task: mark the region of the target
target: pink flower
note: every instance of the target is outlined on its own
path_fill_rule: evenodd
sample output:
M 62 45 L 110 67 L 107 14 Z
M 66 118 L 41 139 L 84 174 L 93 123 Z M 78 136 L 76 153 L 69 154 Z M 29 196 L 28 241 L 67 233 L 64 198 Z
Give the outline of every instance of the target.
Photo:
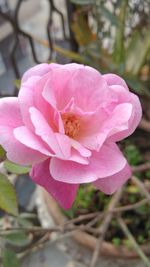
M 120 151 L 116 143 L 126 137 L 133 133 L 140 121 L 142 112 L 140 103 L 138 97 L 129 91 L 127 86 L 124 80 L 115 74 L 108 74 L 102 75 L 96 70 L 90 67 L 77 64 L 69 64 L 65 65 L 53 64 L 40 64 L 27 71 L 23 76 L 18 98 L 14 97 L 4 98 L 0 100 L 0 143 L 7 152 L 8 159 L 16 163 L 24 165 L 32 164 L 32 169 L 30 174 L 34 182 L 44 187 L 59 203 L 65 209 L 70 208 L 74 200 L 79 184 L 86 183 L 91 183 L 102 191 L 107 194 L 111 194 L 119 188 L 131 175 L 131 171 L 126 159 Z

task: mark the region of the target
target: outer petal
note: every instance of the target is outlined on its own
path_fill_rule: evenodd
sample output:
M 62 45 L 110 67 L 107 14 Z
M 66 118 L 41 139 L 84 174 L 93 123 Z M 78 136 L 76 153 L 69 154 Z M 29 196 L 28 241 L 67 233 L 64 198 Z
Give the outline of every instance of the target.
M 1 98 L 0 101 L 0 126 L 16 127 L 17 126 L 22 125 L 22 120 L 19 107 L 18 98 L 16 97 L 8 97 L 6 98 Z
M 0 143 L 4 148 L 7 152 L 7 155 L 8 159 L 19 164 L 26 165 L 28 165 L 45 159 L 44 155 L 31 149 L 26 147 L 16 140 L 13 134 L 13 129 L 22 125 L 22 121 L 20 112 L 19 108 L 18 99 L 14 97 L 9 97 L 11 98 L 4 98 L 0 99 Z
M 104 132 L 108 134 L 108 136 L 111 136 L 117 133 L 118 133 L 119 136 L 119 133 L 125 130 L 129 129 L 129 121 L 132 115 L 133 109 L 133 108 L 132 104 L 128 103 L 124 103 L 116 106 L 108 120 L 107 119 L 102 128 L 104 131 Z
M 109 86 L 112 85 L 120 85 L 127 89 L 128 90 L 129 90 L 127 85 L 125 81 L 123 80 L 125 79 L 123 79 L 119 76 L 115 74 L 110 73 L 108 74 L 104 74 L 103 77 Z
M 102 148 L 101 148 L 99 152 L 93 152 L 92 156 L 89 159 L 89 164 L 87 165 L 83 165 L 73 162 L 69 161 L 65 161 L 54 158 L 51 159 L 50 166 L 50 172 L 53 178 L 59 181 L 77 184 L 82 183 L 86 183 L 95 181 L 99 178 L 102 178 L 110 176 L 115 174 L 122 170 L 126 164 L 126 160 L 120 151 L 116 144 L 110 143 L 108 144 L 104 144 Z
M 39 164 L 34 165 L 31 170 L 30 175 L 31 176 L 33 181 L 38 184 L 45 188 L 65 210 L 71 208 L 72 205 L 75 198 L 78 187 L 78 185 L 76 184 L 71 184 L 59 182 L 53 179 L 50 174 L 49 171 L 49 160 L 47 160 Z
M 52 108 L 45 100 L 42 96 L 42 92 L 46 82 L 49 74 L 47 74 L 41 78 L 40 76 L 35 76 L 31 77 L 26 81 L 28 82 L 23 83 L 19 92 L 19 93 L 18 97 L 23 121 L 27 126 L 29 128 L 33 129 L 32 123 L 31 123 L 29 111 L 30 107 L 35 107 L 43 113 L 44 117 L 48 118 L 47 117 L 47 113 L 48 114 L 51 112 Z
M 38 76 L 36 77 L 30 77 L 32 78 L 28 79 L 28 82 L 22 85 L 19 92 L 18 98 L 20 106 L 21 113 L 24 124 L 28 126 L 29 128 L 33 129 L 33 126 L 30 120 L 29 111 L 29 109 L 30 107 L 35 105 L 34 89 L 35 89 L 37 85 L 40 80 L 40 77 Z
M 99 179 L 93 183 L 96 187 L 97 188 L 104 192 L 106 194 L 112 194 L 122 186 L 131 176 L 131 169 L 127 163 L 124 168 L 119 172 L 111 176 L 105 178 Z
M 37 76 L 41 76 L 41 77 L 48 72 L 56 65 L 58 64 L 50 64 L 42 63 L 44 64 L 39 64 L 31 68 L 24 73 L 22 80 L 22 82 L 26 82 L 30 77 Z
M 26 127 L 27 126 L 23 126 L 15 128 L 13 132 L 15 137 L 18 141 L 26 146 L 35 150 L 46 155 L 47 156 L 52 156 L 52 154 L 47 148 L 43 141 Z
M 133 133 L 137 127 L 140 122 L 140 121 L 142 117 L 142 110 L 141 105 L 139 99 L 136 95 L 131 93 L 131 97 L 132 111 L 130 118 L 128 122 L 128 125 L 127 129 L 122 129 L 122 131 L 118 131 L 118 133 L 112 135 L 109 139 L 111 141 L 116 142 L 122 140 L 122 139 L 127 137 Z

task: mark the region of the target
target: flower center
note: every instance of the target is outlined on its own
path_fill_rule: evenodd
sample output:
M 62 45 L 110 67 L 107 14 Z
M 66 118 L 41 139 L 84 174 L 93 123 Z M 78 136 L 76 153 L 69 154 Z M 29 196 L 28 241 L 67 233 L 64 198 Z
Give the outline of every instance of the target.
M 73 137 L 77 136 L 78 133 L 80 128 L 80 121 L 79 117 L 76 116 L 76 115 L 69 113 L 64 113 L 62 116 L 62 120 L 64 125 L 65 133 L 68 136 L 72 138 L 75 138 Z

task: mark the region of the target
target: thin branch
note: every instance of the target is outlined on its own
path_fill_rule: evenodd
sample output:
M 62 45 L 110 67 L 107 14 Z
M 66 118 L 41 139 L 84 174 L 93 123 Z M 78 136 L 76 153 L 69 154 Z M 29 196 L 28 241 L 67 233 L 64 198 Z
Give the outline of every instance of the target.
M 119 201 L 122 195 L 123 188 L 121 188 L 112 198 L 109 204 L 108 209 L 109 213 L 107 214 L 98 230 L 100 235 L 94 252 L 93 255 L 90 265 L 90 267 L 95 267 L 95 266 L 97 262 L 101 247 L 103 241 L 108 228 L 111 221 L 113 215 L 112 210 L 115 208 Z
M 143 252 L 140 247 L 137 243 L 135 239 L 129 230 L 127 226 L 123 220 L 122 218 L 118 218 L 118 221 L 122 230 L 126 236 L 131 242 L 135 250 L 140 257 L 142 259 L 145 264 L 145 266 L 150 267 L 150 262 L 148 258 Z
M 148 120 L 144 119 L 142 119 L 139 125 L 139 129 L 140 128 L 150 133 L 150 122 Z
M 132 180 L 140 189 L 147 198 L 150 202 L 150 195 L 149 191 L 145 188 L 144 184 L 135 176 L 132 176 Z
M 148 203 L 149 204 L 150 204 L 149 199 L 146 198 L 142 199 L 142 200 L 135 203 L 136 204 L 131 204 L 120 207 L 115 208 L 111 211 L 114 213 L 118 213 L 131 210 L 136 209 L 142 206 L 143 205 Z
M 98 212 L 92 212 L 94 213 L 90 213 L 78 216 L 79 217 L 70 220 L 66 222 L 65 221 L 65 226 L 72 223 L 76 223 L 80 222 L 84 220 L 91 219 L 100 213 Z
M 146 163 L 136 166 L 134 166 L 133 165 L 132 170 L 135 174 L 135 172 L 142 172 L 150 169 L 150 162 L 146 162 Z

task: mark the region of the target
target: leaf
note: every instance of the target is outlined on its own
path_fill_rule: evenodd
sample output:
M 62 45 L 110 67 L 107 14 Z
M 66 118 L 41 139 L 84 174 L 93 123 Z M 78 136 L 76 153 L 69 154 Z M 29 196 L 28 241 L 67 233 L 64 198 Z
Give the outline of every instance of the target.
M 16 194 L 15 190 L 13 186 L 10 182 L 8 178 L 4 174 L 0 173 L 0 208 L 5 211 L 15 216 L 19 215 L 18 214 L 18 208 Z
M 20 231 L 13 231 L 13 230 L 6 235 L 5 236 L 5 242 L 7 242 L 12 245 L 19 246 L 25 246 L 29 244 L 30 243 L 30 239 L 28 237 L 25 233 L 26 232 Z
M 145 62 L 147 56 L 150 50 L 150 29 L 147 29 L 144 33 L 143 31 L 143 36 L 138 32 L 137 31 L 133 34 L 128 46 L 126 53 L 126 70 L 127 72 L 132 74 L 133 75 L 137 75 L 140 71 Z M 137 61 L 137 57 L 138 55 L 138 59 Z
M 142 83 L 139 79 L 138 81 L 138 78 L 134 76 L 130 76 L 126 74 L 125 73 L 124 77 L 127 83 L 132 90 L 140 95 L 144 95 L 148 97 L 149 99 L 150 97 L 150 92 L 146 87 L 143 82 Z
M 2 146 L 0 146 L 0 162 L 4 160 L 6 157 L 6 153 L 4 149 L 3 150 Z
M 18 267 L 20 266 L 19 261 L 15 253 L 11 250 L 7 249 L 8 250 L 4 250 L 2 259 L 3 267 Z
M 95 4 L 96 0 L 71 0 L 71 2 L 75 4 L 82 5 Z
M 87 44 L 91 43 L 91 42 L 96 40 L 96 37 L 92 32 L 89 26 L 88 20 L 86 15 L 82 13 L 76 13 L 74 16 L 74 20 L 71 26 L 73 33 L 74 31 L 75 38 L 78 44 L 82 46 L 89 45 Z
M 18 217 L 17 221 L 20 226 L 25 228 L 30 227 L 34 226 L 32 225 L 34 224 L 30 221 L 24 218 Z
M 86 62 L 85 58 L 78 54 L 78 53 L 70 51 L 71 50 L 67 50 L 61 47 L 55 45 L 53 48 L 54 50 L 55 51 L 59 53 L 64 56 L 66 56 L 66 57 L 71 59 L 77 62 L 82 63 L 88 64 L 88 62 Z
M 125 54 L 124 39 L 125 23 L 126 15 L 126 11 L 128 2 L 129 1 L 125 0 L 123 1 L 122 2 L 122 6 L 120 8 L 120 12 L 118 18 L 119 22 L 120 22 L 118 27 L 116 29 L 116 33 L 114 46 L 113 57 L 115 63 L 117 64 L 121 71 L 122 71 L 124 67 L 123 64 L 125 61 Z
M 15 88 L 16 87 L 19 91 L 21 84 L 21 80 L 17 79 L 14 81 Z
M 4 168 L 5 166 L 6 170 L 12 173 L 19 174 L 24 174 L 29 173 L 30 169 L 30 167 L 21 166 L 10 161 L 6 160 L 4 163 Z
M 115 15 L 111 12 L 105 7 L 101 5 L 100 8 L 102 15 L 112 23 L 110 24 L 117 26 L 118 27 L 120 22 L 117 17 L 116 15 Z

